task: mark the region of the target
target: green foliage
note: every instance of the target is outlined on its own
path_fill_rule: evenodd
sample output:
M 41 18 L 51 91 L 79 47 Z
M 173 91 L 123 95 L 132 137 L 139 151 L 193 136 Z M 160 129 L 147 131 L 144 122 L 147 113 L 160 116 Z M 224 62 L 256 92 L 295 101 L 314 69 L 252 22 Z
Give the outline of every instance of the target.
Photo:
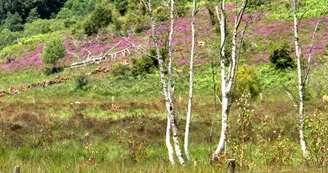
M 276 69 L 270 65 L 262 65 L 258 67 L 256 71 L 260 80 L 260 86 L 264 89 L 283 89 L 284 87 L 285 86 L 289 88 L 292 88 L 296 82 L 297 76 L 296 72 L 297 71 L 285 69 L 287 70 L 282 70 Z
M 311 157 L 311 162 L 320 167 L 324 167 L 327 161 L 328 154 L 328 150 L 326 146 L 328 146 L 328 140 L 327 136 L 328 130 L 328 125 L 327 127 L 328 120 L 327 116 L 317 111 L 307 117 L 304 122 L 305 128 L 305 132 L 306 142 L 307 142 Z
M 110 72 L 115 76 L 120 77 L 128 76 L 131 72 L 131 68 L 130 70 L 129 66 L 119 63 L 120 64 L 118 64 L 112 68 Z
M 261 91 L 261 88 L 258 75 L 256 73 L 255 68 L 251 67 L 252 66 L 243 65 L 238 69 L 236 81 L 236 86 L 234 92 L 234 94 L 235 98 L 239 98 L 243 95 L 250 93 L 252 98 L 258 96 Z
M 86 75 L 82 74 L 81 74 L 77 76 L 76 76 L 74 80 L 75 82 L 75 90 L 85 90 L 87 85 L 88 85 L 89 81 L 89 79 Z
M 133 76 L 136 76 L 143 75 L 151 73 L 152 69 L 156 67 L 156 64 L 158 64 L 158 62 L 156 58 L 152 56 L 152 58 L 146 55 L 141 58 L 133 58 L 132 61 L 133 65 L 131 69 L 131 72 Z
M 239 99 L 242 95 L 245 95 L 249 93 L 251 94 L 252 98 L 254 98 L 259 95 L 259 94 L 261 91 L 260 81 L 257 73 L 256 72 L 255 68 L 251 67 L 252 66 L 243 65 L 238 69 L 237 73 L 235 86 L 233 94 L 233 98 L 235 99 Z M 217 84 L 217 90 L 219 95 L 221 96 L 221 82 Z
M 125 15 L 126 11 L 127 13 L 129 1 L 127 0 L 115 0 L 114 3 L 115 8 L 116 8 L 121 15 Z
M 112 15 L 112 8 L 110 5 L 102 6 L 100 5 L 96 7 L 96 8 L 92 13 L 84 22 L 83 26 L 85 34 L 86 34 L 89 36 L 95 34 L 97 34 L 100 29 L 106 27 L 111 23 L 113 22 Z
M 154 17 L 157 21 L 165 21 L 169 19 L 169 11 L 167 7 L 163 6 L 160 6 L 156 8 L 153 13 Z
M 175 13 L 177 17 L 181 17 L 185 16 L 186 12 L 187 12 L 188 8 L 186 5 L 188 2 L 188 0 L 178 0 L 180 1 L 176 1 L 175 4 Z
M 275 65 L 276 69 L 280 69 L 293 68 L 294 66 L 294 62 L 292 58 L 291 57 L 291 50 L 287 43 L 285 43 L 279 48 L 274 50 L 271 54 L 269 58 L 270 62 Z
M 252 124 L 253 118 L 253 114 L 254 110 L 251 106 L 251 94 L 250 93 L 246 94 L 242 94 L 238 100 L 236 102 L 238 115 L 237 122 L 238 131 L 240 132 L 238 136 L 234 137 L 235 136 L 228 137 L 233 139 L 229 140 L 232 142 L 232 151 L 234 158 L 238 159 L 238 164 L 240 168 L 245 169 L 245 168 L 249 170 L 250 169 L 254 166 L 251 162 L 251 158 L 248 158 L 246 153 L 248 140 L 252 139 L 253 129 Z
M 37 11 L 37 8 L 33 8 L 29 13 L 28 17 L 26 18 L 26 22 L 29 23 L 31 23 L 36 20 L 40 18 L 40 16 Z
M 144 31 L 145 29 L 149 28 L 148 17 L 149 16 L 144 16 L 137 13 L 128 12 L 125 16 L 125 20 L 124 29 L 128 31 L 132 30 L 133 32 L 140 33 Z
M 55 66 L 53 65 L 48 65 L 48 64 L 42 69 L 42 73 L 47 76 L 57 73 L 59 73 L 63 71 L 64 69 L 64 67 L 56 65 Z
M 69 28 L 77 23 L 77 20 L 74 18 L 68 18 L 64 20 L 64 24 L 65 28 Z
M 84 33 L 83 24 L 80 22 L 79 22 L 73 26 L 72 27 L 71 31 L 73 36 L 76 38 L 81 39 L 83 38 L 85 34 Z
M 17 39 L 21 37 L 21 34 L 18 32 L 13 32 L 7 29 L 3 29 L 0 33 L 0 49 L 4 48 L 5 46 L 13 44 L 17 41 L 19 40 Z
M 312 69 L 310 73 L 309 83 L 307 89 L 308 93 L 312 98 L 317 99 L 321 99 L 323 95 L 328 95 L 328 84 L 327 86 L 328 80 L 328 67 L 325 65 L 324 65 Z
M 87 0 L 67 0 L 65 3 L 64 8 L 62 8 L 62 10 L 67 11 L 66 9 L 70 10 L 73 15 L 76 16 L 85 16 L 91 12 L 95 9 L 95 5 L 100 1 Z M 59 13 L 61 13 L 60 11 Z M 64 11 L 63 13 L 65 13 Z
M 0 20 L 4 18 L 1 16 L 3 16 L 8 13 L 8 12 L 13 14 L 17 13 L 22 20 L 22 23 L 25 23 L 29 17 L 32 17 L 31 12 L 32 10 L 32 14 L 36 17 L 38 16 L 43 19 L 49 19 L 52 15 L 57 13 L 64 4 L 65 0 L 3 0 L 1 1 L 0 2 Z M 35 14 L 40 14 L 38 15 Z
M 283 137 L 282 134 L 283 131 L 282 131 L 278 134 L 278 138 L 272 143 L 272 147 L 269 147 L 268 150 L 263 153 L 264 154 L 266 154 L 265 159 L 266 159 L 268 164 L 275 165 L 285 165 L 289 163 L 292 159 L 292 153 L 295 152 L 290 146 L 290 140 Z
M 323 15 L 325 11 L 325 8 L 321 8 L 328 6 L 328 0 L 321 0 L 319 1 L 315 0 L 306 0 L 302 1 L 299 1 L 299 3 L 298 16 L 302 16 L 303 19 L 307 19 L 312 18 L 319 17 Z M 272 10 L 272 13 L 268 16 L 266 17 L 273 19 L 277 19 L 292 20 L 293 16 L 291 12 L 291 5 L 289 1 L 285 0 L 276 0 L 278 1 L 273 1 L 267 10 Z
M 68 19 L 72 17 L 73 15 L 73 13 L 70 9 L 66 8 L 62 8 L 59 12 L 56 17 L 58 19 Z
M 60 38 L 55 38 L 51 40 L 46 44 L 43 54 L 42 59 L 45 64 L 56 64 L 57 60 L 65 56 L 66 52 L 66 50 L 63 44 L 63 40 Z
M 48 66 L 46 66 L 42 69 L 42 73 L 47 76 L 51 75 L 52 73 L 53 75 L 53 68 Z
M 46 20 L 39 19 L 35 21 L 34 22 L 25 24 L 24 29 L 24 35 L 27 36 L 31 36 L 40 34 L 44 34 L 53 32 L 63 30 L 65 29 L 65 27 L 62 21 L 63 20 L 58 20 L 54 19 Z
M 14 31 L 19 31 L 23 30 L 23 26 L 22 21 L 23 21 L 21 17 L 17 12 L 13 14 L 9 12 L 8 12 L 6 16 L 6 19 L 4 20 L 4 24 L 3 24 L 5 28 L 9 29 L 11 31 L 16 32 Z
M 36 5 L 38 13 L 42 19 L 47 19 L 55 17 L 55 13 L 56 15 L 58 12 L 63 6 L 66 1 L 67 0 L 40 0 Z
M 271 3 L 275 1 L 273 0 L 249 0 L 247 7 L 247 9 L 246 10 L 250 12 L 250 11 L 255 10 L 262 9 L 262 10 L 266 8 L 268 9 L 272 9 L 269 7 L 271 7 Z

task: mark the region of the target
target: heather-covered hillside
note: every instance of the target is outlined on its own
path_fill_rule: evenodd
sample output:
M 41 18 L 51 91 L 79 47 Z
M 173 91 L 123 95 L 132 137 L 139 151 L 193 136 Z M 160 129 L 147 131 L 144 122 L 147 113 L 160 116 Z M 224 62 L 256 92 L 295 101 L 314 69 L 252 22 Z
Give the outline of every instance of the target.
M 56 36 L 62 36 L 67 53 L 60 61 L 66 66 L 90 56 L 95 56 L 106 53 L 111 54 L 127 49 L 132 49 L 132 54 L 126 55 L 118 55 L 119 62 L 135 57 L 139 57 L 142 52 L 135 50 L 134 46 L 141 46 L 148 50 L 153 46 L 150 40 L 151 31 L 145 30 L 137 34 L 131 34 L 119 36 L 114 36 L 107 34 L 101 34 L 87 37 L 82 40 L 75 38 L 71 35 L 66 33 L 56 34 Z M 258 64 L 269 63 L 269 56 L 272 51 L 286 42 L 292 46 L 293 32 L 292 27 L 293 21 L 276 20 L 268 19 L 269 12 L 258 12 L 251 15 L 255 18 L 259 19 L 251 25 L 247 32 L 245 45 L 246 49 L 242 56 L 245 57 L 248 64 Z M 44 43 L 48 38 L 54 36 L 49 34 L 31 38 L 31 43 L 22 41 L 22 44 L 18 44 L 3 49 L 1 56 L 2 57 L 1 68 L 8 71 L 18 71 L 30 69 L 40 69 L 44 66 L 41 59 Z M 189 50 L 191 39 L 190 16 L 186 16 L 177 18 L 175 25 L 173 44 L 176 50 L 175 55 L 176 62 L 180 65 L 186 64 L 188 60 Z M 195 22 L 197 29 L 197 41 L 205 41 L 205 46 L 198 45 L 197 52 L 199 56 L 198 62 L 201 63 L 208 59 L 208 53 L 214 46 L 213 40 L 217 39 L 216 28 L 210 24 L 208 11 L 204 9 L 199 14 Z M 313 64 L 322 64 L 327 53 L 328 37 L 328 17 L 324 17 L 320 23 L 320 27 L 314 42 L 313 51 Z M 312 33 L 319 18 L 312 18 L 302 20 L 300 33 L 302 41 L 301 45 L 305 56 L 309 55 Z M 164 45 L 167 40 L 165 37 L 168 33 L 169 21 L 160 22 L 157 32 L 162 36 L 161 44 Z M 231 16 L 228 22 L 233 23 L 235 17 Z M 248 20 L 250 14 L 245 14 L 244 21 Z M 227 10 L 232 10 L 235 5 L 232 3 Z M 111 63 L 114 60 L 108 59 Z

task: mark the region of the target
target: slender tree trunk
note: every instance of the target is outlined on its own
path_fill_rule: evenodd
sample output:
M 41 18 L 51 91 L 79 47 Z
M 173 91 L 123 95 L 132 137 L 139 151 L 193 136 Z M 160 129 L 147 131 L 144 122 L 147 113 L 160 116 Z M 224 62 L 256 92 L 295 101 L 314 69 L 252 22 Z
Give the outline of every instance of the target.
M 222 97 L 222 114 L 221 131 L 220 138 L 218 146 L 216 150 L 215 151 L 214 155 L 215 158 L 220 155 L 225 154 L 224 152 L 225 150 L 225 146 L 227 138 L 228 122 L 229 107 L 228 103 L 229 99 L 227 94 L 224 94 L 226 95 Z
M 216 8 L 217 15 L 220 22 L 220 28 L 221 38 L 220 49 L 221 47 L 220 54 L 221 77 L 222 111 L 222 118 L 221 131 L 219 143 L 217 148 L 212 159 L 216 159 L 220 155 L 224 154 L 226 144 L 227 136 L 228 124 L 228 120 L 231 103 L 232 88 L 235 82 L 237 66 L 238 66 L 236 58 L 237 52 L 237 36 L 239 27 L 244 13 L 248 2 L 248 0 L 244 0 L 240 10 L 236 14 L 233 32 L 232 40 L 231 55 L 230 62 L 228 62 L 225 52 L 226 34 L 226 28 L 227 30 L 226 21 L 225 4 L 225 0 L 222 0 L 221 5 L 221 9 Z M 227 62 L 229 64 L 228 72 L 227 73 L 226 66 Z
M 300 143 L 304 158 L 308 159 L 308 152 L 305 140 L 304 133 L 304 93 L 305 90 L 304 85 L 304 80 L 303 75 L 304 77 L 302 63 L 302 58 L 300 50 L 298 32 L 298 23 L 297 12 L 298 0 L 294 0 L 293 8 L 294 14 L 293 13 L 294 19 L 294 34 L 295 44 L 295 48 L 297 59 L 298 82 L 299 98 L 299 129 Z
M 186 123 L 185 132 L 184 145 L 184 149 L 187 161 L 188 160 L 190 160 L 190 155 L 188 150 L 189 140 L 189 133 L 191 120 L 192 114 L 192 109 L 193 91 L 193 68 L 194 60 L 195 52 L 194 54 L 195 44 L 195 20 L 196 10 L 197 0 L 193 0 L 192 20 L 191 24 L 192 32 L 192 42 L 190 60 L 190 68 L 189 73 L 190 77 L 189 82 L 189 91 L 188 106 Z
M 168 46 L 169 51 L 169 55 L 168 72 L 168 89 L 167 91 L 169 99 L 169 107 L 168 111 L 170 112 L 171 130 L 172 128 L 174 146 L 176 154 L 181 165 L 183 165 L 185 164 L 183 156 L 180 148 L 178 136 L 178 129 L 175 117 L 174 102 L 174 89 L 172 85 L 172 62 L 173 56 L 172 58 L 173 47 L 172 43 L 173 39 L 174 25 L 174 0 L 171 0 L 170 7 L 170 23 L 169 44 L 169 48 Z
M 170 163 L 174 164 L 173 152 L 173 148 L 170 141 L 170 131 L 172 131 L 175 152 L 181 165 L 185 164 L 180 147 L 179 143 L 178 134 L 178 129 L 177 124 L 175 119 L 174 104 L 174 89 L 172 85 L 172 54 L 173 50 L 172 47 L 172 43 L 174 28 L 174 0 L 170 0 L 170 22 L 171 20 L 169 39 L 169 52 L 168 50 L 169 57 L 169 61 L 167 69 L 168 70 L 167 74 L 168 80 L 166 84 L 164 66 L 165 66 L 163 58 L 161 55 L 156 32 L 156 23 L 153 16 L 152 9 L 152 0 L 148 0 L 147 4 L 145 0 L 141 0 L 144 4 L 148 11 L 150 16 L 152 33 L 152 39 L 153 39 L 157 55 L 158 63 L 159 61 L 160 80 L 162 87 L 162 93 L 164 97 L 165 104 L 168 115 L 167 127 L 166 134 L 166 143 L 169 155 Z
M 161 57 L 160 50 L 158 43 L 158 40 L 156 32 L 156 25 L 152 12 L 152 0 L 149 0 L 148 3 L 144 2 L 145 5 L 148 9 L 150 17 L 152 33 L 152 39 L 153 39 L 157 55 L 158 63 L 159 61 L 160 80 L 162 87 L 162 94 L 163 94 L 166 107 L 168 115 L 167 123 L 166 138 L 166 145 L 168 150 L 169 158 L 171 164 L 174 164 L 174 156 L 173 158 L 174 153 L 173 148 L 171 144 L 170 137 L 171 124 L 170 106 L 170 100 L 168 96 L 165 78 L 164 64 L 163 57 Z
M 220 44 L 220 53 L 221 79 L 221 84 L 222 104 L 222 110 L 221 115 L 222 113 L 221 131 L 219 143 L 217 149 L 215 150 L 214 157 L 216 157 L 220 154 L 223 154 L 225 146 L 227 129 L 228 127 L 228 104 L 229 102 L 228 93 L 226 90 L 226 86 L 227 82 L 226 77 L 226 67 L 225 67 L 227 60 L 227 58 L 225 54 L 226 31 L 226 23 L 225 4 L 225 0 L 222 0 L 221 5 L 220 14 L 220 16 L 218 12 L 219 10 L 217 8 L 217 13 L 220 22 L 221 43 Z
M 173 148 L 171 144 L 171 140 L 170 138 L 171 132 L 170 134 L 171 130 L 171 127 L 170 118 L 168 115 L 167 119 L 167 123 L 166 136 L 166 147 L 167 145 L 169 159 L 172 165 L 174 165 L 175 164 L 174 159 L 174 152 Z

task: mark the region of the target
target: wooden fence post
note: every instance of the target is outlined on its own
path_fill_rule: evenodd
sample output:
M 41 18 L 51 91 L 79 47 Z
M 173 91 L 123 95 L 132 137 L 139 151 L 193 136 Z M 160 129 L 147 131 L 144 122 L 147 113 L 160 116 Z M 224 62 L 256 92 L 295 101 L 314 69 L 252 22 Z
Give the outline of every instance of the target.
M 15 166 L 14 169 L 14 173 L 20 173 L 20 167 L 19 166 Z
M 235 163 L 235 159 L 228 159 L 227 164 L 227 173 L 234 173 L 235 171 L 235 165 L 236 167 Z

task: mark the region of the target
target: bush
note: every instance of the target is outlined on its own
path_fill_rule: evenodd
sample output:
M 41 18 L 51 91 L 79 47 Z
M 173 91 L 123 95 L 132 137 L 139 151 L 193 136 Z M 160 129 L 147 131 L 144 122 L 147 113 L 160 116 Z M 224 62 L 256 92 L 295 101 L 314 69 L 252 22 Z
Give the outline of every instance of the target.
M 255 8 L 259 7 L 264 6 L 264 5 L 269 6 L 271 2 L 274 2 L 271 0 L 250 0 L 248 5 L 249 7 L 254 9 Z
M 75 90 L 85 90 L 87 85 L 88 85 L 89 81 L 88 77 L 86 75 L 82 74 L 81 74 L 77 76 L 76 75 L 74 82 L 75 80 Z
M 37 20 L 31 23 L 26 23 L 24 26 L 24 35 L 28 37 L 31 36 L 40 34 L 44 34 L 65 29 L 65 27 L 62 20 L 54 19 L 49 20 L 45 20 L 37 19 Z
M 128 0 L 116 0 L 115 2 L 114 0 L 114 5 L 115 7 L 121 15 L 125 15 L 126 11 L 128 10 L 127 7 L 128 9 L 128 4 L 129 4 Z
M 181 17 L 185 16 L 186 12 L 187 12 L 188 8 L 186 8 L 186 4 L 188 3 L 188 0 L 178 0 L 180 1 L 176 1 L 176 3 L 175 12 L 177 17 Z
M 158 68 L 159 68 L 159 63 L 158 63 L 156 50 L 153 48 L 149 50 L 149 55 L 145 55 L 141 58 L 140 59 L 134 58 L 132 59 L 132 63 L 133 65 L 131 71 L 132 69 L 132 75 L 135 76 L 143 75 L 151 73 L 153 69 Z M 166 56 L 167 51 L 166 48 L 161 48 L 160 53 L 164 61 L 167 59 L 167 54 Z
M 95 6 L 95 4 L 99 3 L 99 1 L 96 2 L 88 0 L 67 0 L 65 3 L 64 8 L 61 9 L 58 14 L 62 13 L 66 14 L 65 13 L 60 11 L 64 10 L 67 11 L 66 9 L 69 9 L 71 12 L 73 16 L 84 16 L 90 13 L 94 10 Z
M 120 63 L 120 64 L 117 65 L 112 68 L 111 73 L 115 76 L 126 76 L 130 74 L 131 70 L 129 67 L 130 66 L 125 65 Z
M 23 28 L 24 28 L 22 23 L 23 21 L 21 17 L 17 12 L 13 14 L 9 12 L 8 12 L 6 16 L 6 18 L 3 22 L 3 26 L 11 31 L 13 31 L 14 32 L 23 30 Z
M 238 70 L 237 73 L 235 86 L 233 94 L 233 97 L 235 100 L 239 99 L 242 95 L 251 94 L 251 97 L 254 98 L 259 95 L 259 94 L 261 91 L 261 87 L 258 75 L 256 73 L 255 69 L 252 67 L 246 65 L 242 65 Z M 217 86 L 218 93 L 221 97 L 221 84 L 220 82 Z
M 290 55 L 291 54 L 291 50 L 287 43 L 284 43 L 282 47 L 279 48 L 274 50 L 271 54 L 269 58 L 270 62 L 275 65 L 276 69 L 280 69 L 293 68 L 294 66 L 294 62 Z
M 143 75 L 151 73 L 152 69 L 155 68 L 156 63 L 157 65 L 157 61 L 154 57 L 150 57 L 146 55 L 141 58 L 133 58 L 132 61 L 133 65 L 131 71 L 133 76 L 136 76 Z
M 111 23 L 113 22 L 112 15 L 112 7 L 108 5 L 107 6 L 103 6 L 99 5 L 85 21 L 83 25 L 84 31 L 84 33 L 88 35 L 89 36 L 95 34 L 97 34 L 100 29 L 106 27 Z
M 71 32 L 74 37 L 74 38 L 79 39 L 83 39 L 84 35 L 85 37 L 83 25 L 81 22 L 79 22 L 73 26 L 71 30 Z
M 125 18 L 124 30 L 128 31 L 132 31 L 136 33 L 140 33 L 149 28 L 148 20 L 148 16 L 145 16 L 141 14 L 137 14 L 132 12 L 128 12 L 125 16 L 124 18 Z
M 249 66 L 245 65 L 243 65 L 238 69 L 236 81 L 235 94 L 235 98 L 240 98 L 241 95 L 250 93 L 252 98 L 258 96 L 261 91 L 260 82 L 259 83 L 259 78 L 255 72 L 255 69 Z
M 45 64 L 51 64 L 56 65 L 57 60 L 65 56 L 66 52 L 66 50 L 63 44 L 63 40 L 60 38 L 56 38 L 51 40 L 47 43 L 43 53 L 42 60 Z
M 33 23 L 31 22 L 35 21 L 40 18 L 40 16 L 37 11 L 37 8 L 33 8 L 29 13 L 28 17 L 26 19 L 27 24 L 28 23 Z
M 42 69 L 42 73 L 48 76 L 52 74 L 53 74 L 52 70 L 53 71 L 52 69 L 54 69 L 48 66 L 46 66 Z
M 65 28 L 69 28 L 77 23 L 77 20 L 75 19 L 69 18 L 64 20 L 64 24 Z
M 64 70 L 64 69 L 65 68 L 61 67 L 48 65 L 46 66 L 42 69 L 42 73 L 48 76 L 55 73 L 58 73 Z
M 68 19 L 72 17 L 73 15 L 73 13 L 70 9 L 66 8 L 62 8 L 59 12 L 56 17 L 58 19 Z
M 154 15 L 154 19 L 155 17 L 156 21 L 161 21 L 161 22 L 165 21 L 169 19 L 169 12 L 168 8 L 161 6 L 160 6 L 156 8 L 153 13 Z
M 17 38 L 21 37 L 21 34 L 18 32 L 13 32 L 7 29 L 3 29 L 0 33 L 0 49 L 1 49 L 8 45 L 15 44 L 13 43 L 17 42 Z

